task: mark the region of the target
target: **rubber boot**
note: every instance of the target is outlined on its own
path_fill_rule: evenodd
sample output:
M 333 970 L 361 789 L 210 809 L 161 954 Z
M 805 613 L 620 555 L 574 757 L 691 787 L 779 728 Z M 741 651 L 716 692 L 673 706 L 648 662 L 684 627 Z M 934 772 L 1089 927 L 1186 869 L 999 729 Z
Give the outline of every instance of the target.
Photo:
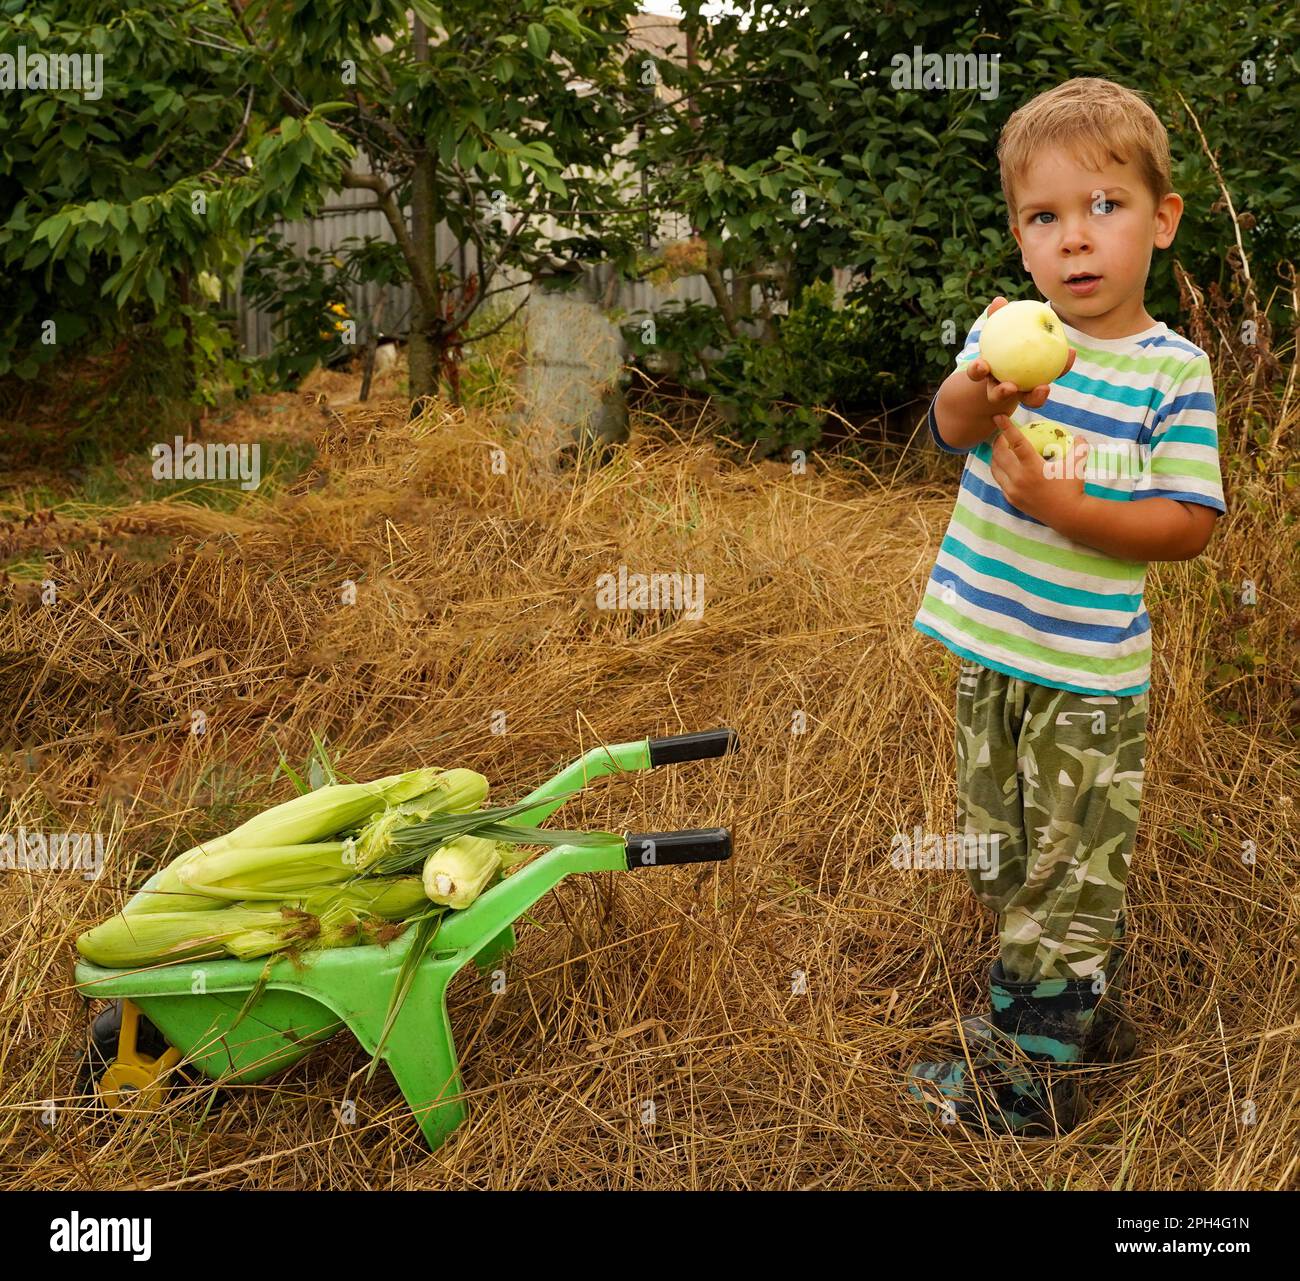
M 1101 995 L 1081 1053 L 1081 1062 L 1122 1062 L 1132 1057 L 1136 1051 L 1137 1041 L 1136 1030 L 1126 1016 L 1121 999 L 1121 982 L 1124 972 L 1127 950 L 1124 944 L 1125 932 L 1125 918 L 1122 910 L 1117 920 L 1106 962 L 1104 991 Z M 985 1045 L 994 1030 L 988 1015 L 972 1015 L 960 1020 L 967 1045 L 975 1047 Z
M 1004 978 L 1000 959 L 990 971 L 990 1030 L 969 1046 L 970 1060 L 916 1063 L 907 1073 L 909 1093 L 943 1121 L 956 1121 L 991 1133 L 1050 1134 L 1067 1132 L 1077 1122 L 1081 1100 L 1068 1071 L 1080 1063 L 1100 997 L 1092 980 L 1048 979 L 1017 983 Z
M 1125 918 L 1122 910 L 1117 920 L 1105 968 L 1105 984 L 1089 1038 L 1084 1047 L 1084 1061 L 1117 1063 L 1132 1058 L 1137 1048 L 1137 1031 L 1127 1016 L 1122 999 L 1122 987 L 1126 974 Z

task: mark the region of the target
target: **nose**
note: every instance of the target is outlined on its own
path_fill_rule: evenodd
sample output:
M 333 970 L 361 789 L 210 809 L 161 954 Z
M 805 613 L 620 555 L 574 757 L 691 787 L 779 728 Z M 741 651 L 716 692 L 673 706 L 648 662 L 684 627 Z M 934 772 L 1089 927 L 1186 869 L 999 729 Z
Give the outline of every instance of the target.
M 1082 220 L 1074 219 L 1064 224 L 1060 243 L 1063 252 L 1073 255 L 1090 251 L 1091 243 L 1087 235 L 1086 225 Z

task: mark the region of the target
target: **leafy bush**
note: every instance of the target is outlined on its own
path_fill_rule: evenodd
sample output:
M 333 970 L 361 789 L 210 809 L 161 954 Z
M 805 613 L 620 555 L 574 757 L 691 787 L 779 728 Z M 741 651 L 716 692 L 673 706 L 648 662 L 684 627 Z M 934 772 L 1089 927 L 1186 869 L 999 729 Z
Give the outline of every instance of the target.
M 879 410 L 901 398 L 915 378 L 919 359 L 886 318 L 885 308 L 861 296 L 837 302 L 831 282 L 820 281 L 806 287 L 787 316 L 774 318 L 774 338 L 744 333 L 732 340 L 717 309 L 697 302 L 671 304 L 654 315 L 653 329 L 636 319 L 621 326 L 632 352 L 654 372 L 672 373 L 689 390 L 712 397 L 738 439 L 757 445 L 760 453 L 771 453 L 782 447 L 806 448 L 818 443 L 830 408 L 846 417 Z
M 1174 259 L 1201 285 L 1233 289 L 1236 234 L 1219 183 L 1231 194 L 1246 255 L 1276 334 L 1293 326 L 1287 264 L 1300 256 L 1300 167 L 1293 139 L 1300 110 L 1300 77 L 1293 49 L 1300 34 L 1300 9 L 1282 0 L 1244 7 L 1222 0 L 1137 5 L 989 2 L 827 0 L 800 10 L 797 21 L 747 0 L 705 19 L 690 5 L 683 24 L 696 38 L 695 68 L 659 59 L 658 70 L 674 94 L 690 95 L 691 112 L 661 116 L 640 150 L 655 196 L 680 211 L 711 245 L 721 268 L 743 276 L 776 265 L 796 298 L 800 284 L 848 267 L 858 288 L 849 295 L 889 321 L 878 328 L 898 353 L 874 361 L 920 389 L 942 379 L 969 327 L 992 296 L 1035 296 L 1008 225 L 995 154 L 999 134 L 1011 113 L 1038 93 L 1074 76 L 1100 76 L 1144 92 L 1170 133 L 1173 185 L 1187 204 L 1173 249 L 1155 253 L 1146 303 L 1152 315 L 1177 327 L 1181 316 Z M 989 86 L 953 75 L 943 85 L 913 81 L 914 50 L 954 61 L 982 56 L 981 72 L 997 72 Z M 741 342 L 736 362 L 752 365 Z
M 260 58 L 239 52 L 249 30 L 238 8 L 208 0 L 185 6 L 147 5 L 124 8 L 107 0 L 4 0 L 0 52 L 16 59 L 20 47 L 49 57 L 102 60 L 102 79 L 92 93 L 69 87 L 0 93 L 0 287 L 7 304 L 0 313 L 0 374 L 31 380 L 54 361 L 114 351 L 117 341 L 150 315 L 191 335 L 190 354 L 211 365 L 225 359 L 214 327 L 199 335 L 180 286 L 206 273 L 221 280 L 238 264 L 248 240 L 278 218 L 297 219 L 314 211 L 350 156 L 352 147 L 327 127 L 323 118 L 350 105 L 318 100 L 302 120 L 280 117 L 277 95 L 262 89 Z M 206 371 L 196 368 L 185 389 L 199 392 Z
M 292 388 L 317 365 L 332 366 L 350 358 L 369 337 L 367 320 L 351 316 L 347 299 L 356 287 L 370 281 L 384 286 L 405 279 L 405 268 L 395 244 L 373 237 L 350 237 L 330 252 L 312 246 L 303 254 L 286 244 L 283 235 L 273 231 L 250 255 L 244 267 L 243 292 L 247 300 L 274 317 L 276 344 L 272 352 L 259 363 L 267 378 L 275 386 Z

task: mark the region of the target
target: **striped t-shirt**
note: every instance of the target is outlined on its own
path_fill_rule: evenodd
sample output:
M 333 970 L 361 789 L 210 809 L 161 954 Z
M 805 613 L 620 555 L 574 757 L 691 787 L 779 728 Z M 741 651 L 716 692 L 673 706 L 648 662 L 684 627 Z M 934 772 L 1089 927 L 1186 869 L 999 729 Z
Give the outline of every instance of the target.
M 989 468 L 997 433 L 969 450 L 954 450 L 939 437 L 932 401 L 928 417 L 932 439 L 946 452 L 967 453 L 957 501 L 913 625 L 958 655 L 998 671 L 1039 684 L 1086 694 L 1134 695 L 1150 689 L 1150 621 L 1143 598 L 1146 563 L 1126 562 L 1067 538 L 1010 504 Z M 1204 352 L 1160 322 L 1133 336 L 1102 340 L 1064 325 L 1077 360 L 1053 385 L 1045 405 L 1032 411 L 1020 405 L 1010 418 L 1021 427 L 1037 419 L 1061 425 L 1090 444 L 1085 474 L 1085 493 L 1118 503 L 1160 497 L 1226 510 L 1218 456 L 1215 403 L 1209 361 Z M 976 358 L 984 312 L 975 322 L 957 359 L 959 366 Z

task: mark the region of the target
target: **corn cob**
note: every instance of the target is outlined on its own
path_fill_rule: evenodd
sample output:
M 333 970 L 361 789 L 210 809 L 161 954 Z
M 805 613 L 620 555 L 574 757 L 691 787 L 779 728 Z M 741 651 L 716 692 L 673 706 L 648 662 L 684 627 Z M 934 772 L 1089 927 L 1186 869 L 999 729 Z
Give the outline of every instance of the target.
M 354 945 L 377 936 L 385 942 L 383 931 L 371 928 L 406 918 L 429 907 L 420 878 L 412 876 L 362 880 L 345 885 L 320 887 L 298 898 L 274 905 L 242 902 L 221 909 L 170 913 L 118 914 L 78 938 L 76 945 L 80 953 L 93 963 L 110 968 L 228 955 L 248 959 L 301 946 L 314 950 Z
M 219 910 L 150 913 L 135 917 L 119 913 L 76 939 L 77 950 L 94 964 L 115 968 L 222 955 L 241 934 L 257 933 L 275 937 L 277 947 L 291 942 L 295 923 L 288 922 L 278 907 L 270 910 L 234 907 Z
M 390 921 L 403 919 L 429 907 L 429 901 L 425 895 L 421 878 L 416 876 L 395 876 L 358 879 L 342 886 L 332 887 L 302 899 L 301 906 L 306 910 L 313 911 L 318 910 L 329 901 L 346 903 L 353 910 Z
M 361 828 L 357 837 L 357 865 L 360 870 L 368 869 L 393 851 L 392 837 L 394 832 L 429 818 L 435 814 L 460 814 L 472 812 L 480 807 L 487 796 L 489 788 L 488 780 L 482 774 L 466 769 L 451 769 L 442 774 L 436 787 L 422 795 L 373 815 Z
M 425 892 L 429 900 L 458 910 L 469 906 L 501 871 L 501 864 L 496 842 L 485 838 L 462 836 L 440 847 L 429 855 L 424 865 L 422 879 Z
M 365 784 L 335 784 L 322 787 L 260 813 L 217 842 L 225 842 L 228 848 L 266 847 L 307 843 L 326 839 L 355 826 L 386 806 L 400 803 L 422 794 L 435 787 L 443 771 L 426 768 L 390 776 Z
M 319 886 L 343 882 L 356 874 L 355 842 L 337 841 L 277 847 L 237 849 L 217 854 L 206 853 L 188 862 L 179 872 L 179 880 L 186 888 L 215 900 L 276 900 L 307 892 Z
M 156 886 L 136 894 L 123 909 L 128 914 L 212 909 L 212 897 L 195 893 L 185 884 L 181 873 L 198 858 L 247 849 L 300 845 L 325 840 L 357 826 L 372 814 L 437 789 L 441 778 L 453 771 L 424 768 L 386 777 L 367 784 L 334 784 L 321 787 L 256 815 L 238 828 L 181 854 L 159 874 Z

